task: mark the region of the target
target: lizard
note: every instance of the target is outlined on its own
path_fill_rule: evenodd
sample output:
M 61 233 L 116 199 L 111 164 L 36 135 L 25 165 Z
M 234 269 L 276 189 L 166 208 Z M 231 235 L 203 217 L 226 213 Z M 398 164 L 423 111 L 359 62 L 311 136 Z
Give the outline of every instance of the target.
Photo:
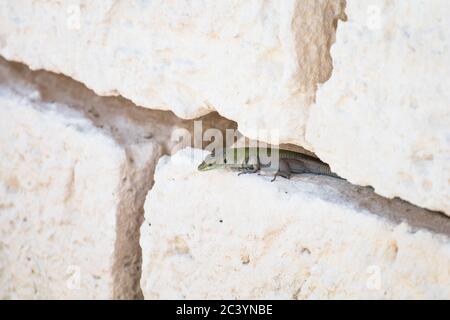
M 332 172 L 329 166 L 318 159 L 305 154 L 283 149 L 268 147 L 270 148 L 252 147 L 233 147 L 229 148 L 215 150 L 209 155 L 204 160 L 198 167 L 198 171 L 207 171 L 215 169 L 224 168 L 230 169 L 234 171 L 239 171 L 238 175 L 255 173 L 268 171 L 274 174 L 272 182 L 279 176 L 290 179 L 291 174 L 301 174 L 308 173 L 320 175 L 324 175 L 336 178 L 343 179 L 336 174 Z

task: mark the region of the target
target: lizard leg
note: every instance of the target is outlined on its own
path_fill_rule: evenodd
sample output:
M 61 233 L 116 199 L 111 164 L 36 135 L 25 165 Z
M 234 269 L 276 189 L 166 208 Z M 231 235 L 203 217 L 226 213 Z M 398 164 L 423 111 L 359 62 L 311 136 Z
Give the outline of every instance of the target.
M 242 169 L 243 170 L 239 172 L 238 175 L 239 176 L 243 174 L 251 174 L 255 173 L 259 171 L 259 168 L 255 167 L 251 166 L 253 167 L 249 167 Z
M 287 161 L 280 159 L 279 163 L 279 167 L 272 180 L 270 181 L 273 182 L 276 180 L 277 176 L 279 176 L 283 177 L 287 179 L 290 179 L 291 172 L 290 167 L 288 161 Z
M 244 159 L 244 160 L 241 167 L 241 171 L 238 175 L 238 176 L 242 174 L 250 174 L 258 172 L 260 169 L 259 163 L 257 158 L 253 157 L 251 157 Z

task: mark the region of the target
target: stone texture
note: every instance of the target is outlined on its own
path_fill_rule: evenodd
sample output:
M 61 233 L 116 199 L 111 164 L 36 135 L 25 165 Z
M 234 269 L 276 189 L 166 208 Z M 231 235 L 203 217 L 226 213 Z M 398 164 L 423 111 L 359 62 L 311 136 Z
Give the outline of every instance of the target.
M 373 185 L 377 193 L 388 197 L 400 197 L 417 205 L 450 214 L 450 144 L 448 139 L 450 127 L 448 80 L 450 69 L 448 55 L 450 7 L 447 0 L 422 1 L 418 0 L 348 0 L 344 14 L 345 0 L 230 1 L 195 2 L 179 0 L 169 4 L 165 1 L 52 1 L 20 1 L 0 1 L 0 54 L 9 59 L 24 62 L 34 68 L 41 68 L 63 73 L 81 81 L 101 95 L 121 95 L 142 106 L 174 111 L 179 116 L 190 118 L 216 110 L 224 116 L 237 122 L 242 133 L 249 137 L 266 141 L 298 144 L 317 154 L 340 175 L 359 185 Z M 335 40 L 337 26 L 337 41 L 330 54 L 329 50 Z M 337 24 L 338 19 L 346 20 L 347 13 L 349 22 Z
M 115 246 L 118 239 L 115 229 L 138 229 L 137 216 L 126 224 L 119 226 L 120 214 L 127 215 L 123 208 L 127 193 L 122 179 L 127 179 L 135 168 L 129 165 L 125 151 L 110 137 L 104 134 L 82 116 L 62 106 L 34 102 L 34 96 L 24 97 L 1 89 L 0 142 L 2 153 L 0 172 L 0 295 L 1 299 L 110 298 L 132 284 L 128 280 L 115 282 L 115 278 L 133 276 L 138 279 L 140 263 L 131 255 L 126 259 L 117 262 Z M 150 156 L 161 152 L 157 149 L 149 148 Z M 137 295 L 139 288 L 134 286 L 133 293 Z M 120 264 L 121 268 L 113 269 L 116 263 Z M 137 191 L 132 189 L 131 195 Z
M 249 135 L 256 129 L 277 129 L 284 142 L 303 142 L 305 118 L 318 84 L 327 80 L 331 74 L 332 66 L 329 49 L 334 40 L 337 19 L 343 16 L 344 0 L 260 0 L 244 1 L 236 0 L 214 1 L 139 1 L 111 0 L 98 2 L 84 0 L 65 2 L 20 0 L 16 1 L 0 1 L 0 54 L 9 59 L 26 63 L 34 69 L 41 68 L 66 74 L 82 82 L 101 95 L 122 95 L 138 105 L 156 109 L 172 110 L 182 118 L 195 118 L 216 109 L 221 115 L 238 122 L 243 133 Z
M 369 188 L 353 186 L 348 182 L 332 178 L 309 175 L 295 176 L 289 181 L 281 178 L 270 184 L 270 177 L 251 175 L 240 176 L 224 170 L 197 172 L 192 156 L 202 152 L 185 149 L 171 157 L 163 157 L 156 168 L 155 183 L 145 203 L 145 220 L 141 229 L 141 245 L 143 249 L 143 268 L 141 282 L 144 297 L 148 299 L 223 299 L 254 299 L 269 298 L 302 299 L 349 298 L 414 299 L 419 298 L 450 299 L 450 220 L 443 215 L 415 207 L 401 200 L 387 200 L 377 195 Z
M 120 98 L 100 98 L 80 84 L 70 79 L 45 72 L 31 72 L 25 67 L 0 60 L 0 218 L 0 299 L 75 299 L 142 298 L 139 282 L 141 269 L 141 250 L 139 244 L 139 228 L 143 219 L 143 202 L 152 182 L 154 166 L 161 155 L 172 151 L 177 141 L 170 139 L 176 129 L 192 130 L 192 121 L 182 121 L 169 112 L 153 111 L 135 107 L 132 103 Z M 204 119 L 204 128 L 213 123 L 224 126 L 231 123 L 212 114 Z
M 324 161 L 330 164 L 333 170 L 353 183 L 373 186 L 378 194 L 388 197 L 399 197 L 420 206 L 450 214 L 450 94 L 448 89 L 450 69 L 449 51 L 450 35 L 450 6 L 447 0 L 419 1 L 390 1 L 379 0 L 375 1 L 347 1 L 348 22 L 339 26 L 336 43 L 332 49 L 334 64 L 333 77 L 317 92 L 317 105 L 311 108 L 306 133 L 306 139 L 316 154 Z

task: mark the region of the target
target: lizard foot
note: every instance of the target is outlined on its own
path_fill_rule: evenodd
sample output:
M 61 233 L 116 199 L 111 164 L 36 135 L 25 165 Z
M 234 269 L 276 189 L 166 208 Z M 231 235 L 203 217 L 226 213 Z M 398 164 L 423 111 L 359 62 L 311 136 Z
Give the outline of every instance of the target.
M 255 169 L 257 170 L 253 169 L 249 169 L 251 170 L 244 170 L 238 173 L 238 176 L 245 174 L 252 174 L 257 172 L 259 170 Z
M 273 182 L 274 182 L 278 176 L 280 176 L 286 179 L 290 179 L 290 174 L 286 172 L 284 172 L 278 171 L 274 176 L 272 180 L 270 181 Z

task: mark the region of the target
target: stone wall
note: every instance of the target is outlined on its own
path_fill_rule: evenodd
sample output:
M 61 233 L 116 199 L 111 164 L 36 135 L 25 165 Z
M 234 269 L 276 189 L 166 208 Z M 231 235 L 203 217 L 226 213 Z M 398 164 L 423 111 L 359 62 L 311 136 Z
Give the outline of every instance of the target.
M 143 298 L 140 287 L 141 261 L 141 249 L 139 245 L 139 229 L 143 220 L 143 206 L 146 195 L 153 183 L 153 172 L 159 157 L 177 148 L 178 140 L 172 140 L 172 133 L 181 130 L 192 131 L 193 123 L 179 119 L 169 112 L 155 111 L 139 108 L 124 99 L 99 97 L 79 83 L 65 77 L 45 72 L 31 72 L 23 66 L 0 60 L 0 69 L 0 299 L 33 298 L 45 299 L 62 298 L 70 299 L 87 298 L 105 299 L 112 298 Z M 213 114 L 201 119 L 205 130 L 213 124 L 220 129 L 233 128 L 235 124 Z
M 198 172 L 190 150 L 184 149 L 171 158 L 165 157 L 160 160 L 155 173 L 155 183 L 145 202 L 145 220 L 141 228 L 141 246 L 143 250 L 143 267 L 141 285 L 145 297 L 152 299 L 391 299 L 436 299 L 450 296 L 449 280 L 450 244 L 448 237 L 450 221 L 447 217 L 418 208 L 400 200 L 385 200 L 368 188 L 356 187 L 345 181 L 328 177 L 302 176 L 270 182 L 271 177 L 241 176 L 225 171 Z
M 450 6 L 446 0 L 396 0 L 176 1 L 34 1 L 0 1 L 0 298 L 138 299 L 173 298 L 395 298 L 450 298 L 448 286 L 450 275 L 450 117 L 449 76 Z M 201 173 L 195 169 L 213 142 L 224 142 L 230 130 L 241 141 L 267 142 L 317 157 L 345 180 L 311 175 L 294 175 L 290 180 L 253 175 L 239 176 L 226 170 Z

